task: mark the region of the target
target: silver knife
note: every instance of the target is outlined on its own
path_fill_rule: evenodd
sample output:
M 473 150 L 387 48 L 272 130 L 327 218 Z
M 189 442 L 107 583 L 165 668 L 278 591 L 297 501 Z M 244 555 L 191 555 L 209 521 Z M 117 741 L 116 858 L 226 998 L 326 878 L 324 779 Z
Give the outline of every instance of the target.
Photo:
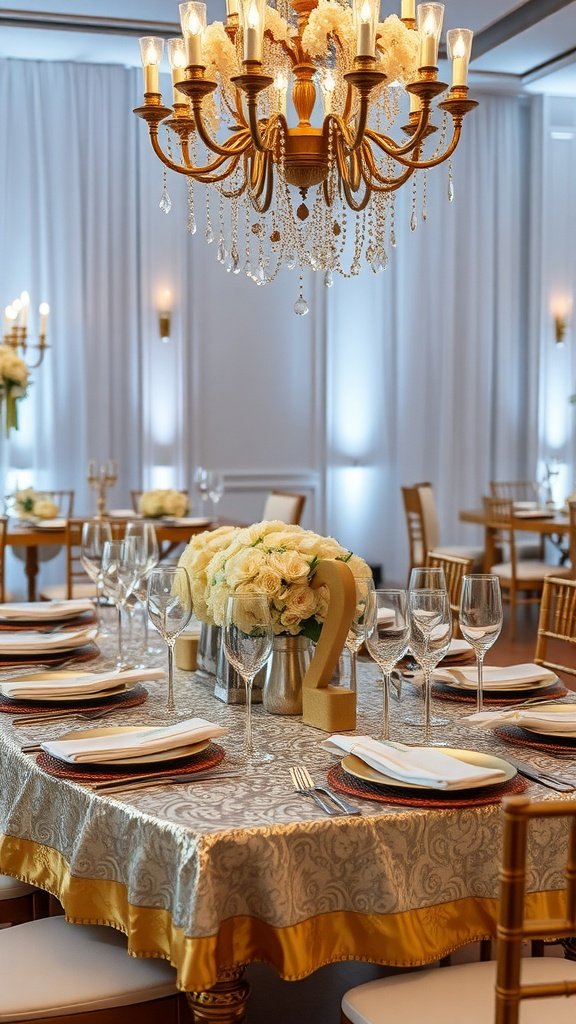
M 520 774 L 544 786 L 560 792 L 570 792 L 576 790 L 576 785 L 569 780 L 554 776 L 549 774 L 523 762 L 508 757 L 507 760 L 518 770 Z

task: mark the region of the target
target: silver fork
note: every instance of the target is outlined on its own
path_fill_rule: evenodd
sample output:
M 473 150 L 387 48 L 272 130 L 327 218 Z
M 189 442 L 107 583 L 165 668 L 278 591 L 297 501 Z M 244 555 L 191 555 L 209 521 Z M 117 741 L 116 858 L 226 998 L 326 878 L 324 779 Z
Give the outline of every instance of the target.
M 353 815 L 360 815 L 360 810 L 338 796 L 327 787 L 316 786 L 307 768 L 301 765 L 290 767 L 290 774 L 295 789 L 303 794 L 311 797 L 330 817 L 342 814 Z M 327 797 L 335 805 L 336 809 L 329 805 L 323 797 Z
M 122 709 L 122 705 L 117 704 L 108 708 L 80 711 L 76 708 L 63 709 L 59 711 L 53 711 L 39 712 L 36 714 L 23 714 L 16 717 L 12 720 L 11 724 L 16 725 L 37 724 L 57 722 L 65 720 L 72 717 L 76 717 L 87 720 L 97 720 Z

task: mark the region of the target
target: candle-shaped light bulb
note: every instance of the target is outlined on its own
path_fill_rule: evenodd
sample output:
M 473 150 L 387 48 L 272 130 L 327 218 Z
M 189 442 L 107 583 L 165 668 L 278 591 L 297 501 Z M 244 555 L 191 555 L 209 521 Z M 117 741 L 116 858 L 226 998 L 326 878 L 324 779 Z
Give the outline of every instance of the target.
M 243 34 L 243 61 L 262 61 L 263 51 L 263 38 L 265 18 L 265 0 L 240 0 L 240 12 Z
M 468 70 L 472 44 L 473 32 L 468 29 L 452 29 L 447 34 L 447 46 L 448 56 L 452 63 L 453 72 L 452 87 L 460 87 L 467 86 Z
M 16 321 L 18 317 L 18 311 L 14 309 L 13 304 L 9 304 L 5 309 L 5 317 L 6 331 L 7 333 L 12 331 L 16 325 Z
M 144 76 L 144 93 L 160 93 L 159 78 L 159 71 L 162 58 L 164 42 L 163 39 L 153 37 L 144 37 L 139 39 Z
M 30 300 L 30 296 L 27 291 L 23 291 L 20 296 L 21 307 L 20 314 L 20 323 L 23 328 L 26 329 L 28 324 L 28 319 Z
M 332 112 L 332 108 L 333 96 L 336 85 L 336 80 L 332 68 L 326 68 L 320 78 L 320 85 L 323 103 L 324 115 L 327 116 Z
M 282 70 L 277 72 L 274 81 L 274 88 L 277 94 L 278 108 L 278 112 L 284 115 L 286 114 L 287 91 L 288 87 L 288 76 L 286 72 Z
M 436 67 L 438 60 L 438 52 L 444 12 L 444 5 L 439 3 L 424 3 L 419 5 L 417 10 L 418 20 L 418 27 L 420 38 L 419 67 Z
M 376 32 L 379 9 L 379 0 L 354 0 L 353 12 L 355 25 L 356 39 L 356 52 L 357 56 L 375 57 Z
M 401 18 L 404 20 L 415 20 L 415 0 L 401 0 Z
M 238 15 L 239 9 L 238 0 L 226 0 L 226 13 L 228 18 Z
M 39 305 L 39 336 L 45 336 L 46 334 L 48 318 L 50 311 L 50 306 L 44 302 Z
M 187 60 L 184 40 L 180 37 L 168 39 L 168 57 L 172 75 L 173 93 L 173 103 L 181 103 L 185 102 L 185 96 L 177 90 L 176 84 L 186 79 L 185 71 Z
M 206 25 L 206 4 L 199 2 L 187 2 L 179 5 L 182 29 L 185 44 L 187 64 L 191 66 L 202 66 L 202 48 L 203 36 Z

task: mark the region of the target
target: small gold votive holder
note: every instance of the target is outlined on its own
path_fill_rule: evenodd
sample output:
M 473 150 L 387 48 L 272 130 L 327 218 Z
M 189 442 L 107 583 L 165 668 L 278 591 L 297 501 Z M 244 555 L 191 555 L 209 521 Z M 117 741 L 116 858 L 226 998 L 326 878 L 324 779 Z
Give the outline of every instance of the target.
M 195 671 L 197 667 L 198 646 L 200 637 L 200 633 L 184 632 L 176 639 L 175 650 L 175 662 L 178 669 L 191 672 Z

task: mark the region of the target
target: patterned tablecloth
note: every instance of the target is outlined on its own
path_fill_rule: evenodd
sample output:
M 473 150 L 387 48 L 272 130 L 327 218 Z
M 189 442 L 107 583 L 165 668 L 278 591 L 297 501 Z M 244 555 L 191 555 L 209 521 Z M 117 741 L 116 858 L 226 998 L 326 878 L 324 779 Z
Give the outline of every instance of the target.
M 38 769 L 35 755 L 22 753 L 19 746 L 90 724 L 75 717 L 64 723 L 13 726 L 10 715 L 0 714 L 0 870 L 41 885 L 60 897 L 70 921 L 107 923 L 125 931 L 134 954 L 169 957 L 178 969 L 179 984 L 186 989 L 208 989 L 224 967 L 260 960 L 273 964 L 284 979 L 301 978 L 326 963 L 350 959 L 405 965 L 429 962 L 467 942 L 493 934 L 501 835 L 498 804 L 454 809 L 408 808 L 352 798 L 362 815 L 329 818 L 309 799 L 292 791 L 288 768 L 300 759 L 320 782 L 336 760 L 318 749 L 324 733 L 303 725 L 300 719 L 267 715 L 260 704 L 254 712 L 254 739 L 276 756 L 270 765 L 219 782 L 188 782 L 113 796 L 96 795 L 86 786 L 48 776 Z M 453 746 L 518 756 L 576 779 L 576 759 L 514 748 L 490 732 L 471 730 L 461 721 L 468 707 L 446 701 L 440 705 L 450 724 L 436 729 L 434 735 Z M 175 683 L 180 716 L 200 715 L 230 727 L 230 734 L 221 740 L 230 766 L 241 745 L 244 708 L 222 704 L 196 675 L 179 672 Z M 534 869 L 531 885 L 535 912 L 555 909 L 561 884 L 562 824 L 547 822 L 533 832 Z M 378 671 L 372 662 L 360 662 L 357 733 L 376 733 L 380 722 L 382 695 Z M 165 701 L 164 682 L 146 684 L 151 694 L 144 706 L 106 716 L 105 725 L 155 723 Z M 418 731 L 401 723 L 420 703 L 419 691 L 407 682 L 400 703 L 392 701 L 393 738 L 418 741 Z M 531 783 L 528 792 L 544 799 L 560 795 Z

